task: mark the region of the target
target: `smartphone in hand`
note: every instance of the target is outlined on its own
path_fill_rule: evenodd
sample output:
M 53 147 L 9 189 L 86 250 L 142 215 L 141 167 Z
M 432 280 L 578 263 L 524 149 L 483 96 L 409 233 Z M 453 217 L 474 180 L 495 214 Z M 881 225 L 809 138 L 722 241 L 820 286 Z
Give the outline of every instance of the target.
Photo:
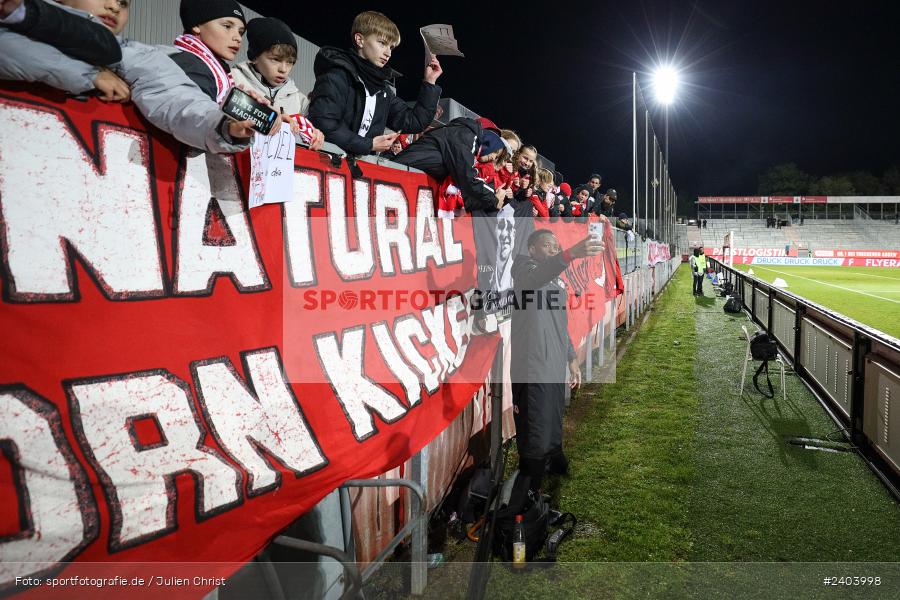
M 588 231 L 590 236 L 595 239 L 602 240 L 603 236 L 603 223 L 597 222 L 590 222 L 588 225 Z
M 256 101 L 253 97 L 234 86 L 229 92 L 222 106 L 222 111 L 229 117 L 238 121 L 249 120 L 253 122 L 253 129 L 264 135 L 269 134 L 278 115 L 271 107 Z

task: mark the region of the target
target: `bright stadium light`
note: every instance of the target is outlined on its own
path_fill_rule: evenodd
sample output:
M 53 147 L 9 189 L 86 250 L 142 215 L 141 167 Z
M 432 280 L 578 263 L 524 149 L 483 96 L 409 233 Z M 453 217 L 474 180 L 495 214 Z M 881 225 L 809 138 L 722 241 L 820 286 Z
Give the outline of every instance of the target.
M 656 97 L 658 102 L 664 105 L 670 105 L 674 100 L 678 85 L 678 74 L 674 68 L 670 66 L 662 66 L 657 69 L 653 75 L 653 85 Z

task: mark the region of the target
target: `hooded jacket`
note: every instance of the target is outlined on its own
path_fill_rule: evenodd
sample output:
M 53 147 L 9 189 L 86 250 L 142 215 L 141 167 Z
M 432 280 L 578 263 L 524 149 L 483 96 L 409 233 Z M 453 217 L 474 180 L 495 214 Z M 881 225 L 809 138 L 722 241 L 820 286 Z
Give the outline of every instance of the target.
M 471 212 L 478 210 L 496 213 L 498 200 L 495 195 L 495 189 L 480 177 L 475 167 L 475 153 L 480 145 L 482 133 L 481 125 L 472 119 L 458 117 L 445 126 L 432 129 L 394 158 L 394 162 L 419 169 L 442 183 L 448 175 L 462 194 L 466 211 Z
M 121 61 L 109 67 L 131 87 L 131 99 L 147 120 L 183 143 L 201 150 L 217 153 L 234 153 L 246 149 L 249 141 L 238 142 L 228 137 L 224 116 L 216 103 L 208 98 L 162 50 L 118 36 L 117 41 L 120 47 Z M 0 26 L 0 79 L 7 79 L 45 83 L 72 94 L 79 94 L 93 90 L 93 79 L 98 71 L 96 67 L 66 55 L 54 46 L 36 41 Z M 62 18 L 61 26 L 69 30 L 77 29 L 86 19 L 99 23 L 95 18 L 82 11 L 66 10 L 47 18 Z
M 231 72 L 235 84 L 253 89 L 271 101 L 275 110 L 288 115 L 293 115 L 297 114 L 306 115 L 309 109 L 309 99 L 297 87 L 293 79 L 289 78 L 280 86 L 271 88 L 249 60 L 235 66 Z
M 332 47 L 323 47 L 316 56 L 314 64 L 315 86 L 310 96 L 309 117 L 316 127 L 324 133 L 326 141 L 336 144 L 348 153 L 354 155 L 364 155 L 372 152 L 372 138 L 383 135 L 386 127 L 398 132 L 409 133 L 419 133 L 431 124 L 436 112 L 441 90 L 439 86 L 423 81 L 416 104 L 411 107 L 396 95 L 388 85 L 388 80 L 400 75 L 388 67 L 379 68 L 372 65 L 363 64 L 361 59 L 350 51 Z M 374 97 L 374 110 L 367 130 L 360 133 L 363 119 L 366 114 L 366 97 Z

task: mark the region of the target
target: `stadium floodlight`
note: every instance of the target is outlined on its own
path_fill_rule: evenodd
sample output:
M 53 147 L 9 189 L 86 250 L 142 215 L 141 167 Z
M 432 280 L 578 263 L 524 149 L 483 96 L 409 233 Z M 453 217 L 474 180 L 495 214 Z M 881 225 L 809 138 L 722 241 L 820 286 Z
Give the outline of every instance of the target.
M 678 85 L 678 73 L 672 66 L 666 65 L 658 68 L 653 75 L 653 87 L 657 100 L 660 104 L 667 105 L 671 104 L 674 100 Z

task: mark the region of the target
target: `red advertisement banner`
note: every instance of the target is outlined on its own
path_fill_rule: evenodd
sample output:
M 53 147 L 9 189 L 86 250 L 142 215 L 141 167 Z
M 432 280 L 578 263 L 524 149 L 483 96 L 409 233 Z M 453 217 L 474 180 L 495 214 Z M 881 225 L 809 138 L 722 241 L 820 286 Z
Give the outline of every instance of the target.
M 827 196 L 725 196 L 723 197 L 699 197 L 697 203 L 700 204 L 822 204 L 827 203 Z
M 47 578 L 63 579 L 81 563 L 117 562 L 116 576 L 142 581 L 161 573 L 146 562 L 208 562 L 202 580 L 176 588 L 182 595 L 200 596 L 254 555 L 278 532 L 347 479 L 374 476 L 404 462 L 452 422 L 484 382 L 497 344 L 497 335 L 475 335 L 475 255 L 471 219 L 443 220 L 433 216 L 437 183 L 424 176 L 362 163 L 358 180 L 320 154 L 297 151 L 293 202 L 246 210 L 249 158 L 193 156 L 168 137 L 150 131 L 132 107 L 71 100 L 57 101 L 24 92 L 0 90 L 0 265 L 2 269 L 0 403 L 0 595 L 41 583 L 30 594 L 84 596 L 77 585 L 47 588 Z M 573 263 L 564 275 L 568 286 L 598 298 L 571 313 L 570 333 L 577 344 L 622 286 L 610 230 L 605 255 Z M 172 587 L 109 584 L 104 593 L 162 597 L 172 595 Z M 558 232 L 564 247 L 585 235 L 584 224 Z

